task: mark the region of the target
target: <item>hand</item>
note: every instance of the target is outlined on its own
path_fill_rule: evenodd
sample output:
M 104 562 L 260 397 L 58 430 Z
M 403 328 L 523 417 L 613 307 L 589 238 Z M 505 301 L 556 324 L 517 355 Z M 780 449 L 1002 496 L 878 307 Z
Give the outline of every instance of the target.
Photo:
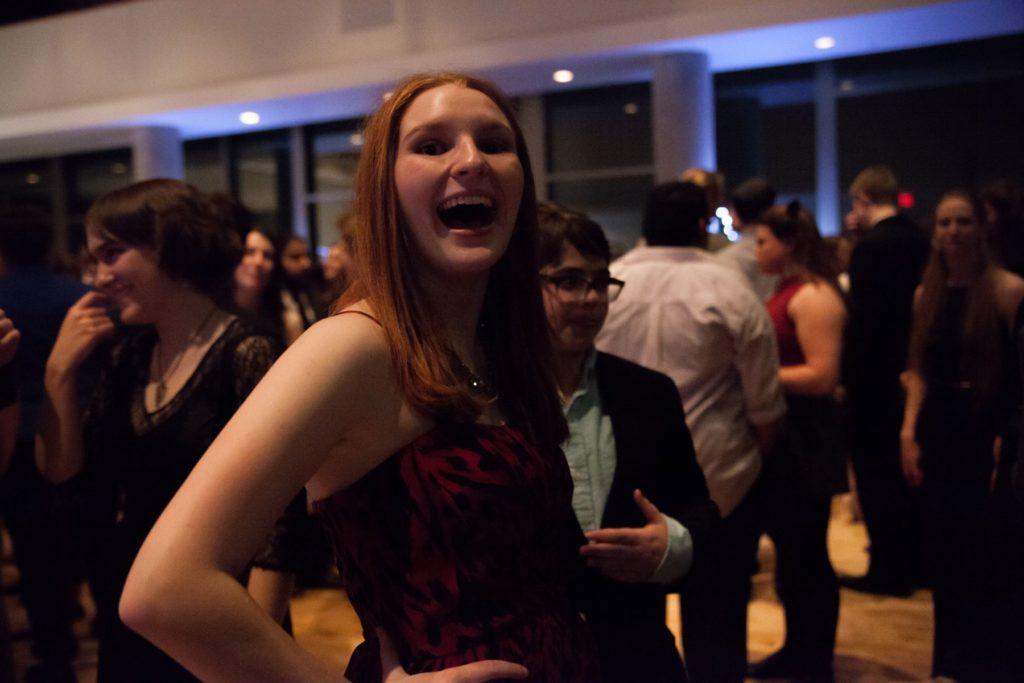
M 634 500 L 646 518 L 647 524 L 640 528 L 601 529 L 585 532 L 588 544 L 581 547 L 580 552 L 590 566 L 610 578 L 626 582 L 642 582 L 650 580 L 661 563 L 668 545 L 668 527 L 665 517 L 637 488 L 634 492 Z
M 3 310 L 0 310 L 0 367 L 4 366 L 12 361 L 17 350 L 20 340 L 20 333 L 14 326 L 12 321 L 8 318 Z
M 482 683 L 496 679 L 522 679 L 528 675 L 528 671 L 524 666 L 501 660 L 484 660 L 435 672 L 411 675 L 402 668 L 391 640 L 383 630 L 377 629 L 380 651 L 383 679 L 384 683 L 394 683 L 401 680 L 446 683 Z
M 95 291 L 87 293 L 69 308 L 61 327 L 47 363 L 47 369 L 63 373 L 76 370 L 89 356 L 101 340 L 112 335 L 115 329 L 114 323 L 107 314 L 105 307 L 107 296 Z
M 900 436 L 901 444 L 901 465 L 904 477 L 910 486 L 915 487 L 920 486 L 923 481 L 923 473 L 921 467 L 921 457 L 920 448 L 916 441 L 915 433 L 909 432 L 902 432 Z

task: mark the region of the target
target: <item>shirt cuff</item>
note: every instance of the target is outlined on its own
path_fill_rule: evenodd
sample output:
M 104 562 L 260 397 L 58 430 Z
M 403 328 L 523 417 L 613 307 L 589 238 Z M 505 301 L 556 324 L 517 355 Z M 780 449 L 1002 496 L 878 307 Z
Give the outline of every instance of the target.
M 679 522 L 674 518 L 664 515 L 668 529 L 668 543 L 661 562 L 651 578 L 652 583 L 669 584 L 685 576 L 691 567 L 693 559 L 693 540 L 689 531 Z

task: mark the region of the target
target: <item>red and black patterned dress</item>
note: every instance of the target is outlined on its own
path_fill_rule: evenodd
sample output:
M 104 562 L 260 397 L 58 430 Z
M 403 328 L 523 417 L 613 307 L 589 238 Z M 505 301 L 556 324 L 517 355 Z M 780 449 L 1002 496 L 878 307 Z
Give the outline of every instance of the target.
M 582 538 L 571 509 L 572 483 L 564 457 L 557 449 L 544 453 L 509 425 L 442 424 L 413 441 L 353 485 L 313 504 L 335 546 L 346 591 L 362 622 L 365 641 L 354 654 L 346 675 L 357 681 L 380 681 L 379 657 L 374 628 L 381 627 L 392 638 L 403 666 L 411 673 L 431 671 L 494 657 L 520 663 L 529 668 L 531 681 L 590 681 L 598 679 L 591 637 L 567 595 Z

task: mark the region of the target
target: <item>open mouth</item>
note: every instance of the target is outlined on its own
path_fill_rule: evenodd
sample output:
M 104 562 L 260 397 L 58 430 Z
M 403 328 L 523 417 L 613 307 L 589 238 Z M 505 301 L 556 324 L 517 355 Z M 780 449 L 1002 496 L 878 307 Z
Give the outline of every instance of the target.
M 441 203 L 437 209 L 438 216 L 444 225 L 450 229 L 463 229 L 476 230 L 484 228 L 494 222 L 497 213 L 492 199 L 484 196 L 461 196 L 449 199 Z

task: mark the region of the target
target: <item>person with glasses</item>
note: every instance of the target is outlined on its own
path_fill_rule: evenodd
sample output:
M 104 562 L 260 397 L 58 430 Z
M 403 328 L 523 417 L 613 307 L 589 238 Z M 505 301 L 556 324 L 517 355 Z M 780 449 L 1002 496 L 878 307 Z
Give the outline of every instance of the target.
M 549 202 L 539 205 L 540 258 L 543 297 L 555 353 L 558 388 L 569 427 L 569 438 L 562 444 L 574 482 L 573 508 L 589 542 L 579 551 L 595 574 L 585 590 L 589 595 L 586 617 L 598 643 L 603 673 L 608 681 L 684 681 L 688 679 L 673 638 L 665 623 L 665 593 L 677 591 L 696 558 L 701 560 L 718 516 L 697 461 L 677 391 L 668 377 L 620 358 L 595 351 L 594 340 L 606 318 L 610 301 L 616 298 L 626 283 L 609 275 L 610 247 L 599 225 L 584 215 Z

